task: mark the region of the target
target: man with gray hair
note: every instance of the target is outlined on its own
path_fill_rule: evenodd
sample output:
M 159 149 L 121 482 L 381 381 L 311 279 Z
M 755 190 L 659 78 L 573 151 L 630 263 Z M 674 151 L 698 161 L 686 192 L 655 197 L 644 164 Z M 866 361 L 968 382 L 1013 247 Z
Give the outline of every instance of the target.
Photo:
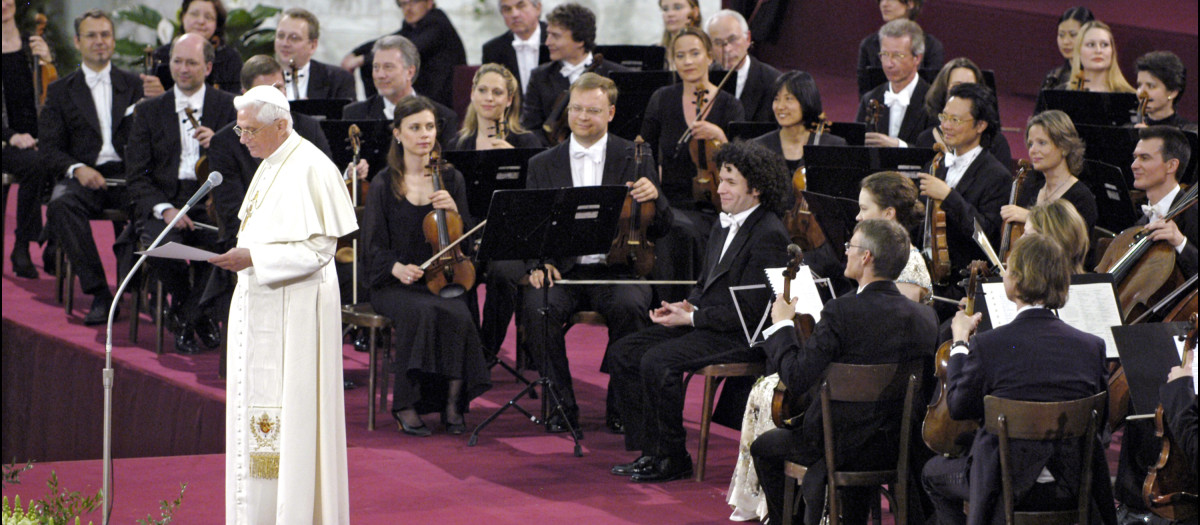
M 545 22 L 540 21 L 542 6 L 540 0 L 498 0 L 499 10 L 509 31 L 484 43 L 482 49 L 482 64 L 495 63 L 503 65 L 519 79 L 523 96 L 533 69 L 542 64 L 550 61 L 549 51 L 545 44 L 547 35 Z
M 253 157 L 263 159 L 242 201 L 236 247 L 209 260 L 214 266 L 238 273 L 230 309 L 228 350 L 229 354 L 226 430 L 226 521 L 232 523 L 302 523 L 347 524 L 349 520 L 339 289 L 333 261 L 337 239 L 358 229 L 353 207 L 338 170 L 322 151 L 295 132 L 287 100 L 276 87 L 256 86 L 234 100 L 238 124 L 233 129 Z
M 880 44 L 879 56 L 887 81 L 866 93 L 861 99 L 856 121 L 866 123 L 871 112 L 871 102 L 876 101 L 884 107 L 878 116 L 876 129 L 868 129 L 865 139 L 866 146 L 905 147 L 915 141 L 920 133 L 939 123 L 924 110 L 923 102 L 930 85 L 918 75 L 918 67 L 922 62 L 925 51 L 925 36 L 920 26 L 906 18 L 900 18 L 887 23 L 879 30 Z
M 724 8 L 707 19 L 703 27 L 712 40 L 715 60 L 714 64 L 725 71 L 736 69 L 735 94 L 745 110 L 746 120 L 761 122 L 776 123 L 772 104 L 776 94 L 773 90 L 775 81 L 782 73 L 778 70 L 748 55 L 751 44 L 751 32 L 745 19 L 739 12 Z
M 343 120 L 385 120 L 392 121 L 396 104 L 403 98 L 416 95 L 414 84 L 421 67 L 421 59 L 416 46 L 406 37 L 395 35 L 390 35 L 381 38 L 375 42 L 372 51 L 372 76 L 378 93 L 363 101 L 347 105 L 343 110 Z M 449 145 L 457 128 L 457 115 L 452 109 L 434 101 L 438 131 L 438 141 L 444 147 Z

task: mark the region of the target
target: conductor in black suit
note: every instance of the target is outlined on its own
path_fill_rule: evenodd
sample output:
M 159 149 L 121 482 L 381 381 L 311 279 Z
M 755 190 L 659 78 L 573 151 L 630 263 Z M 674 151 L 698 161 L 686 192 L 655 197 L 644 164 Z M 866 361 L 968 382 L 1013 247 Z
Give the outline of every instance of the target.
M 548 291 L 529 291 L 522 295 L 527 344 L 536 362 L 541 362 L 539 356 L 548 354 L 550 367 L 548 375 L 556 385 L 571 427 L 580 435 L 577 406 L 565 349 L 564 326 L 577 310 L 597 310 L 605 317 L 609 335 L 609 349 L 620 339 L 649 325 L 648 311 L 652 300 L 651 287 L 646 285 L 554 286 L 555 281 L 562 278 L 591 280 L 638 279 L 637 274 L 624 261 L 608 261 L 603 253 L 547 262 L 548 280 L 543 270 L 532 269 L 529 283 L 536 289 L 549 285 Z M 628 186 L 635 203 L 655 201 L 655 214 L 646 232 L 649 239 L 657 239 L 670 230 L 671 212 L 666 197 L 659 191 L 655 166 L 648 154 L 638 162 L 634 143 L 608 133 L 608 125 L 615 114 L 617 89 L 612 80 L 593 73 L 584 73 L 571 87 L 568 111 L 572 133 L 568 141 L 530 158 L 527 187 L 533 189 L 615 185 Z M 550 432 L 567 432 L 567 426 L 557 411 L 548 424 Z M 542 315 L 540 310 L 548 304 L 548 314 Z M 609 371 L 605 363 L 601 371 Z
M 418 94 L 414 88 L 416 79 L 421 71 L 421 59 L 416 46 L 404 36 L 390 35 L 376 40 L 372 52 L 374 59 L 372 63 L 374 83 L 379 92 L 364 101 L 349 104 L 343 108 L 343 120 L 383 120 L 392 121 L 396 104 L 403 98 Z M 456 113 L 450 108 L 431 100 L 435 107 L 439 143 L 445 148 L 451 144 L 458 121 Z
M 592 71 L 607 77 L 613 72 L 622 72 L 630 70 L 616 63 L 605 60 L 597 61 L 592 52 L 596 45 L 596 18 L 592 11 L 578 4 L 568 3 L 555 7 L 547 17 L 546 42 L 551 62 L 537 67 L 531 74 L 522 108 L 522 127 L 538 134 L 546 144 L 555 144 L 548 140 L 548 130 L 565 112 L 568 88 L 584 71 Z
M 705 22 L 705 30 L 712 40 L 717 65 L 726 71 L 737 68 L 734 90 L 735 95 L 742 104 L 746 120 L 758 122 L 775 122 L 775 116 L 771 105 L 776 94 L 773 88 L 781 72 L 771 66 L 760 61 L 748 54 L 751 43 L 751 34 L 745 18 L 736 11 L 725 9 L 714 14 Z
M 533 71 L 536 67 L 550 61 L 549 49 L 545 45 L 547 36 L 546 23 L 539 20 L 542 9 L 541 0 L 499 0 L 500 12 L 509 30 L 502 34 L 484 43 L 482 49 L 482 64 L 495 63 L 503 65 L 519 79 L 522 96 L 526 93 L 527 87 Z
M 937 319 L 931 307 L 911 301 L 901 294 L 894 282 L 909 261 L 909 235 L 899 223 L 890 220 L 872 219 L 859 222 L 846 248 L 847 264 L 844 275 L 858 282 L 857 292 L 844 295 L 826 304 L 811 337 L 801 346 L 791 321 L 796 311 L 789 298 L 777 297 L 772 310 L 773 325 L 765 331 L 768 368 L 779 370 L 780 380 L 791 392 L 806 392 L 819 383 L 830 363 L 873 364 L 898 363 L 932 355 L 936 349 Z M 758 438 L 750 448 L 767 503 L 771 523 L 780 523 L 787 509 L 783 509 L 784 461 L 789 460 L 809 467 L 801 483 L 805 506 L 805 522 L 814 525 L 820 521 L 825 502 L 827 471 L 825 466 L 820 399 L 814 397 L 798 429 L 772 429 Z M 903 406 L 901 402 L 883 403 L 840 403 L 834 410 L 838 468 L 853 470 L 885 469 L 895 464 Z M 853 523 L 866 521 L 869 497 L 875 489 L 843 489 L 845 521 Z
M 172 46 L 170 67 L 175 86 L 165 93 L 138 104 L 126 151 L 126 170 L 133 210 L 132 219 L 143 243 L 148 244 L 156 238 L 203 183 L 196 171 L 197 162 L 209 145 L 215 129 L 219 129 L 236 118 L 232 94 L 205 85 L 204 78 L 211 68 L 214 54 L 212 44 L 201 36 L 189 33 L 177 38 Z M 197 308 L 199 298 L 211 266 L 201 262 L 194 263 L 194 281 L 189 280 L 187 264 L 180 261 L 155 259 L 147 267 L 163 282 L 166 293 L 171 294 L 171 324 L 175 335 L 176 350 L 183 354 L 199 352 L 192 334 L 197 333 L 205 347 L 214 348 L 220 345 L 220 332 L 215 320 Z M 195 224 L 213 224 L 203 202 L 193 207 L 164 238 L 164 243 L 172 241 L 198 247 L 211 247 L 216 241 L 216 233 Z M 195 127 L 185 113 L 190 108 L 200 125 Z
M 872 99 L 882 105 L 876 129 L 868 129 L 865 139 L 866 146 L 904 147 L 916 141 L 921 132 L 937 123 L 924 109 L 924 101 L 930 85 L 918 76 L 918 68 L 922 61 L 925 51 L 924 33 L 918 24 L 908 19 L 896 19 L 884 25 L 878 32 L 881 48 L 879 55 L 887 81 L 871 90 L 861 97 L 856 122 L 867 122 Z
M 46 102 L 38 118 L 38 148 L 44 168 L 59 179 L 47 208 L 46 233 L 65 251 L 84 292 L 94 297 L 90 310 L 83 320 L 86 325 L 106 323 L 112 297 L 88 219 L 104 209 L 125 209 L 128 203 L 124 186 L 108 185 L 108 178 L 120 179 L 125 175 L 124 153 L 132 121 L 133 106 L 144 94 L 139 76 L 112 66 L 111 59 L 115 44 L 112 19 L 102 10 L 89 10 L 76 19 L 74 43 L 81 55 L 81 68 L 51 84 L 47 91 Z M 98 105 L 97 100 L 110 103 L 105 106 Z
M 787 259 L 788 234 L 779 217 L 787 210 L 791 190 L 787 171 L 779 157 L 755 143 L 733 142 L 721 147 L 713 161 L 721 166 L 719 192 L 723 212 L 707 240 L 703 269 L 686 300 L 663 304 L 649 313 L 654 325 L 618 341 L 609 351 L 612 367 L 610 389 L 614 389 L 625 425 L 626 450 L 641 450 L 641 456 L 631 463 L 614 466 L 611 473 L 630 477 L 634 482 L 661 482 L 686 478 L 692 474 L 692 460 L 686 449 L 686 432 L 683 426 L 683 372 L 709 365 L 722 354 L 747 347 L 742 323 L 753 326 L 758 319 L 740 318 L 729 289 L 733 286 L 766 285 L 765 268 L 782 267 Z M 765 304 L 770 297 L 764 288 L 740 295 L 741 304 Z
M 335 66 L 322 63 L 311 58 L 318 48 L 320 32 L 319 20 L 313 13 L 301 8 L 291 8 L 285 11 L 277 26 L 274 43 L 276 57 L 284 68 L 285 94 L 289 100 L 306 99 L 344 99 L 352 101 L 356 99 L 356 92 L 354 80 L 351 74 Z M 296 79 L 292 78 L 291 65 L 296 67 Z M 248 89 L 245 85 L 243 80 L 243 89 Z
M 982 313 L 970 317 L 960 310 L 952 321 L 953 341 L 947 371 L 949 416 L 962 420 L 981 419 L 984 414 L 984 396 L 991 395 L 1014 400 L 1046 402 L 1068 401 L 1089 397 L 1106 389 L 1105 343 L 1099 338 L 1066 325 L 1052 310 L 1066 303 L 1072 266 L 1059 243 L 1043 235 L 1026 234 L 1015 243 L 1004 278 L 1004 288 L 1008 299 L 1016 303 L 1019 312 L 1010 323 L 967 339 L 981 319 Z M 998 436 L 979 428 L 967 457 L 956 458 L 934 457 L 923 468 L 923 484 L 933 502 L 940 525 L 1003 523 Z M 1015 440 L 1011 445 L 1014 498 L 1017 505 L 1045 505 L 1065 496 L 1072 508 L 1077 502 L 1075 491 L 1081 472 L 1078 443 L 1057 443 Z M 1092 462 L 1092 511 L 1104 524 L 1116 524 L 1112 490 L 1102 446 L 1097 441 Z M 969 502 L 970 516 L 962 513 L 963 501 Z

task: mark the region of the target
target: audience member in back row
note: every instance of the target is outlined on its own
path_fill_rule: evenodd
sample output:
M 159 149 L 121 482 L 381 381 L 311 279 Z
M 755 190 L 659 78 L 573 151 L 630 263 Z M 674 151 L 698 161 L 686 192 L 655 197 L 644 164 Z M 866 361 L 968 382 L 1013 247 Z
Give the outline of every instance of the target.
M 881 52 L 881 33 L 874 32 L 864 38 L 860 43 L 857 67 L 858 91 L 860 95 L 874 88 L 867 73 L 868 69 L 883 67 Z M 906 20 L 915 21 L 922 9 L 924 0 L 878 0 L 878 6 L 885 24 L 898 20 Z M 924 52 L 916 64 L 917 69 L 933 71 L 941 67 L 944 59 L 944 52 L 942 43 L 932 35 L 925 33 L 922 38 Z
M 937 120 L 926 113 L 923 104 L 930 85 L 918 75 L 918 67 L 926 51 L 924 33 L 916 23 L 906 19 L 898 19 L 887 23 L 879 31 L 880 47 L 879 56 L 887 81 L 861 96 L 856 122 L 868 122 L 872 116 L 871 102 L 875 101 L 882 106 L 875 129 L 868 127 L 865 141 L 867 146 L 904 147 L 915 140 L 922 131 L 936 124 Z
M 1007 222 L 1025 223 L 1029 208 L 1063 199 L 1071 203 L 1085 221 L 1089 237 L 1099 216 L 1095 197 L 1087 185 L 1077 178 L 1084 172 L 1084 143 L 1078 135 L 1070 117 L 1058 110 L 1051 110 L 1030 117 L 1026 127 L 1026 138 L 1030 161 L 1036 173 L 1029 174 L 1020 190 L 1017 202 L 1001 207 L 1001 217 Z
M 1197 125 L 1179 115 L 1175 109 L 1186 88 L 1186 68 L 1178 56 L 1168 51 L 1154 51 L 1140 57 L 1136 60 L 1137 78 L 1137 88 L 1139 95 L 1145 94 L 1148 98 L 1145 110 L 1146 121 L 1137 123 L 1137 127 L 1160 125 L 1170 125 L 1186 131 L 1197 132 Z
M 968 58 L 960 57 L 948 62 L 944 65 L 931 85 L 925 97 L 924 105 L 927 115 L 934 119 L 943 111 L 950 89 L 963 83 L 984 84 L 984 76 L 979 67 Z M 1006 137 L 1000 132 L 987 148 L 1005 167 L 1012 165 L 1011 151 Z M 927 148 L 932 147 L 934 143 L 943 143 L 940 128 L 935 125 L 921 133 L 911 146 Z
M 1065 85 L 1070 78 L 1071 72 L 1071 60 L 1074 54 L 1075 47 L 1078 42 L 1079 32 L 1083 24 L 1095 20 L 1092 13 L 1087 7 L 1077 6 L 1066 10 L 1060 18 L 1057 27 L 1057 47 L 1063 59 L 1063 63 L 1048 72 L 1042 83 L 1041 89 L 1055 89 L 1059 86 Z
M 1107 93 L 1111 92 L 1122 93 L 1132 93 L 1136 91 L 1128 82 L 1120 70 L 1114 37 L 1109 26 L 1097 19 L 1083 25 L 1080 31 L 1080 38 L 1071 60 L 1071 74 L 1066 84 L 1058 88 Z
M 816 132 L 825 118 L 819 91 L 812 76 L 802 71 L 790 71 L 780 76 L 774 83 L 774 95 L 772 106 L 775 119 L 781 129 L 763 135 L 752 140 L 782 155 L 790 172 L 794 173 L 804 166 L 804 146 L 809 145 L 843 146 L 847 144 L 843 138 L 830 134 L 827 128 L 820 135 Z
M 772 98 L 778 90 L 773 88 L 780 73 L 777 69 L 747 54 L 752 42 L 749 27 L 744 17 L 738 12 L 726 9 L 718 12 L 708 19 L 705 25 L 705 30 L 712 40 L 716 67 L 727 71 L 737 68 L 734 93 L 743 106 L 746 121 L 772 122 L 774 116 L 772 110 Z
M 444 11 L 436 7 L 434 0 L 397 0 L 397 5 L 402 9 L 404 20 L 400 29 L 391 35 L 403 36 L 412 42 L 419 51 L 420 62 L 425 65 L 427 73 L 415 80 L 413 86 L 416 91 L 445 106 L 453 106 L 452 92 L 453 67 L 466 64 L 465 49 L 457 31 Z M 351 71 L 359 67 L 365 94 L 368 98 L 377 94 L 372 66 L 375 40 L 371 40 L 357 47 L 342 60 L 342 68 Z

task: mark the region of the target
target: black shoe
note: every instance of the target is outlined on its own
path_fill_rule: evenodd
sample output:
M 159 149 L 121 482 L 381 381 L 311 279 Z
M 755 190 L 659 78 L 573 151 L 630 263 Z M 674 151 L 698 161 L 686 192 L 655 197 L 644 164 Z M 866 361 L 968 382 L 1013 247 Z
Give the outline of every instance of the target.
M 110 308 L 112 305 L 112 296 L 95 296 L 90 310 L 83 320 L 84 325 L 90 326 L 106 324 L 108 319 Z M 113 316 L 115 320 L 119 314 L 119 304 L 116 311 Z
M 369 352 L 369 343 L 370 331 L 366 328 L 357 328 L 352 331 L 352 344 L 355 351 L 362 352 Z
M 55 275 L 57 272 L 57 248 L 56 248 L 53 240 L 46 242 L 43 247 L 42 255 L 43 269 L 44 272 L 49 275 Z
M 393 412 L 393 416 L 398 423 L 398 427 L 402 433 L 418 437 L 427 437 L 432 435 L 432 430 L 422 422 L 419 426 L 409 426 L 399 417 L 398 413 Z
M 177 333 L 174 340 L 177 353 L 187 355 L 197 354 L 202 351 L 193 336 L 193 331 L 189 328 Z
M 196 321 L 194 326 L 196 335 L 200 342 L 208 349 L 217 349 L 221 344 L 221 331 L 217 322 L 206 314 Z
M 656 463 L 656 457 L 644 455 L 636 459 L 634 462 L 613 466 L 610 471 L 612 474 L 620 476 L 629 476 L 646 473 L 650 471 L 652 466 Z
M 611 414 L 606 415 L 605 424 L 610 433 L 617 434 L 625 434 L 625 427 L 619 414 Z
M 349 379 L 344 379 L 344 384 L 343 382 L 344 390 L 351 390 L 355 388 L 358 386 L 353 380 Z
M 578 406 L 571 408 L 564 408 L 563 410 L 566 414 L 566 418 L 558 411 L 553 411 L 546 421 L 547 432 L 552 433 L 564 433 L 573 428 L 576 439 L 583 439 L 583 435 L 578 418 Z
M 630 480 L 641 483 L 650 483 L 665 482 L 689 478 L 693 475 L 692 458 L 686 454 L 682 456 L 657 458 L 648 471 L 643 473 L 633 474 Z
M 23 241 L 18 241 L 14 247 L 10 257 L 14 274 L 19 277 L 31 279 L 37 279 L 39 275 L 31 260 L 28 249 L 28 243 Z
M 445 427 L 448 434 L 455 435 L 460 435 L 465 433 L 466 430 L 465 419 L 460 413 L 458 422 L 450 422 L 444 412 L 441 416 L 442 423 Z

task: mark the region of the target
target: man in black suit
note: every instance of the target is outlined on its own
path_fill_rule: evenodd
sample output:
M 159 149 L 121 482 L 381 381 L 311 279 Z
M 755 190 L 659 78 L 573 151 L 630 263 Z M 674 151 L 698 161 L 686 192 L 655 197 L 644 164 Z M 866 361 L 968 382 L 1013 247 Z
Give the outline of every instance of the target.
M 130 198 L 133 203 L 133 221 L 143 243 L 150 244 L 175 217 L 183 205 L 204 182 L 196 171 L 197 162 L 209 145 L 214 132 L 236 118 L 232 94 L 208 87 L 203 80 L 212 66 L 214 51 L 211 43 L 199 35 L 185 34 L 175 40 L 172 46 L 170 67 L 175 86 L 166 93 L 138 104 L 126 152 Z M 171 295 L 171 324 L 175 335 L 176 350 L 183 354 L 199 352 L 193 337 L 194 331 L 206 347 L 215 348 L 220 344 L 220 331 L 213 317 L 200 310 L 197 305 L 211 266 L 202 262 L 193 263 L 195 284 L 189 282 L 187 264 L 180 261 L 155 259 L 150 262 L 149 269 L 163 280 L 165 291 Z M 164 243 L 172 241 L 199 247 L 210 247 L 216 242 L 216 232 L 204 227 L 213 224 L 203 201 L 191 209 L 164 238 Z M 186 114 L 189 108 L 200 125 L 196 128 Z
M 595 47 L 596 28 L 595 13 L 579 4 L 567 3 L 555 7 L 547 17 L 546 42 L 551 62 L 537 67 L 531 75 L 522 107 L 521 125 L 526 129 L 538 134 L 546 144 L 558 144 L 549 139 L 548 133 L 554 123 L 565 116 L 568 88 L 584 71 L 593 71 L 603 76 L 630 70 L 619 64 L 605 60 L 595 61 L 592 52 Z
M 580 438 L 578 412 L 564 342 L 564 326 L 574 312 L 587 309 L 599 311 L 606 319 L 609 332 L 609 349 L 618 340 L 647 326 L 652 293 L 649 285 L 553 286 L 558 279 L 638 279 L 634 270 L 622 261 L 607 261 L 603 254 L 549 262 L 546 270 L 532 269 L 529 282 L 535 290 L 522 295 L 527 345 L 537 363 L 546 354 L 550 367 L 546 374 L 557 386 L 567 420 L 555 413 L 548 426 L 550 432 L 566 432 L 570 426 Z M 594 73 L 585 73 L 570 87 L 569 118 L 572 134 L 568 141 L 535 156 L 530 161 L 526 187 L 535 189 L 613 185 L 626 185 L 636 203 L 654 201 L 656 210 L 646 233 L 653 240 L 664 235 L 670 228 L 671 212 L 665 196 L 659 192 L 653 163 L 647 158 L 637 163 L 634 143 L 608 133 L 608 125 L 615 114 L 617 89 L 611 80 Z M 548 304 L 547 314 L 542 316 L 541 309 Z
M 705 22 L 705 30 L 711 38 L 716 56 L 715 64 L 726 71 L 737 68 L 733 92 L 744 108 L 746 120 L 750 121 L 776 123 L 772 105 L 776 93 L 772 92 L 776 79 L 782 74 L 778 70 L 748 55 L 751 42 L 751 34 L 745 18 L 736 11 L 726 9 L 716 13 Z
M 992 91 L 982 84 L 962 84 L 952 89 L 941 118 L 941 127 L 947 151 L 937 174 L 920 174 L 919 187 L 923 196 L 941 201 L 947 224 L 947 242 L 952 270 L 950 276 L 958 275 L 973 260 L 985 260 L 986 256 L 973 239 L 974 223 L 978 222 L 993 246 L 999 241 L 1002 222 L 999 209 L 1008 202 L 1012 178 L 1006 167 L 984 148 L 998 136 L 1000 124 Z M 942 297 L 959 298 L 964 296 L 960 287 L 934 282 L 934 294 Z M 948 308 L 938 304 L 938 312 L 944 319 L 953 314 L 952 304 Z
M 509 31 L 484 43 L 482 49 L 482 62 L 502 64 L 520 80 L 522 94 L 525 93 L 533 70 L 538 66 L 550 61 L 549 49 L 545 45 L 547 35 L 545 23 L 540 21 L 541 11 L 541 0 L 499 0 L 500 12 Z
M 284 65 L 285 93 L 289 100 L 308 99 L 346 99 L 352 101 L 356 99 L 355 83 L 351 74 L 335 66 L 322 63 L 311 58 L 318 48 L 320 32 L 319 20 L 313 13 L 301 8 L 291 8 L 286 10 L 277 27 L 274 43 L 276 58 Z M 292 66 L 296 68 L 296 79 L 292 78 Z
M 82 290 L 95 298 L 83 323 L 93 325 L 106 322 L 112 297 L 88 220 L 104 209 L 125 209 L 128 203 L 124 185 L 109 185 L 108 178 L 121 179 L 125 173 L 124 153 L 130 130 L 134 105 L 143 95 L 141 79 L 137 76 L 112 66 L 111 59 L 115 44 L 112 19 L 102 10 L 90 10 L 76 18 L 74 44 L 81 54 L 81 68 L 51 84 L 39 120 L 39 151 L 46 169 L 55 176 L 64 176 L 55 187 L 47 209 L 47 235 L 65 251 L 79 280 Z
M 1027 234 L 1015 243 L 1004 278 L 1005 295 L 1018 306 L 1017 316 L 1008 324 L 968 338 L 983 314 L 968 315 L 958 311 L 952 323 L 953 341 L 947 371 L 947 402 L 951 417 L 962 420 L 981 419 L 984 414 L 984 396 L 991 395 L 1014 400 L 1047 402 L 1083 399 L 1106 389 L 1105 344 L 1101 339 L 1071 327 L 1059 319 L 1052 310 L 1066 303 L 1072 266 L 1059 243 L 1043 235 Z M 967 457 L 956 458 L 934 457 L 923 468 L 923 484 L 933 502 L 940 525 L 1003 523 L 998 437 L 979 428 Z M 1082 475 L 1077 443 L 1049 443 L 1016 440 L 1011 446 L 1014 499 L 1020 504 L 1044 506 L 1066 496 L 1068 508 L 1077 502 L 1073 489 Z M 1102 446 L 1097 442 L 1093 458 L 1092 511 L 1104 524 L 1116 524 L 1112 490 Z M 970 516 L 963 514 L 963 501 L 969 502 Z
M 830 363 L 877 364 L 904 362 L 932 355 L 936 349 L 937 320 L 932 308 L 912 301 L 900 293 L 894 282 L 906 265 L 909 257 L 909 235 L 896 221 L 873 219 L 860 222 L 846 246 L 847 263 L 844 275 L 858 283 L 857 292 L 845 295 L 826 304 L 811 337 L 802 346 L 793 327 L 794 306 L 787 297 L 777 297 L 772 310 L 773 325 L 765 331 L 768 368 L 778 370 L 781 382 L 792 392 L 807 392 L 820 381 Z M 815 397 L 806 411 L 802 424 L 796 429 L 775 429 L 762 434 L 750 448 L 767 503 L 771 523 L 778 523 L 789 509 L 783 509 L 784 461 L 789 460 L 810 467 L 801 483 L 804 498 L 806 522 L 814 525 L 820 520 L 825 500 L 827 471 L 825 461 L 820 400 Z M 836 407 L 834 426 L 839 467 L 854 470 L 886 469 L 895 464 L 903 403 L 849 403 Z M 866 499 L 874 490 L 844 490 L 844 518 L 849 522 L 865 521 L 869 506 Z
M 419 51 L 420 61 L 425 64 L 427 73 L 414 81 L 414 88 L 423 95 L 443 105 L 452 105 L 453 70 L 457 66 L 466 64 L 466 54 L 461 38 L 445 12 L 434 6 L 434 0 L 398 0 L 396 4 L 402 8 L 404 20 L 400 30 L 392 34 L 408 38 Z M 359 46 L 343 59 L 342 68 L 349 71 L 359 67 L 365 93 L 368 98 L 377 93 L 373 71 L 373 40 Z
M 417 94 L 415 80 L 421 71 L 422 62 L 416 46 L 404 36 L 388 35 L 377 40 L 372 48 L 373 62 L 373 76 L 378 93 L 363 101 L 347 105 L 343 110 L 343 120 L 393 120 L 395 105 L 403 98 Z M 449 146 L 458 126 L 457 115 L 453 110 L 435 101 L 437 125 L 439 130 L 438 141 L 444 146 Z
M 881 50 L 879 54 L 887 82 L 876 87 L 862 96 L 856 119 L 857 122 L 867 122 L 872 99 L 882 105 L 876 129 L 868 129 L 865 139 L 866 146 L 905 147 L 916 140 L 919 134 L 937 123 L 924 111 L 924 100 L 930 85 L 918 76 L 918 67 L 922 61 L 925 50 L 924 32 L 915 22 L 902 18 L 887 23 L 879 31 Z
M 787 210 L 790 194 L 788 173 L 781 157 L 754 143 L 731 142 L 720 149 L 713 161 L 721 166 L 719 191 L 723 211 L 720 223 L 714 226 L 707 242 L 703 269 L 687 300 L 663 304 L 649 314 L 654 325 L 620 340 L 609 351 L 612 369 L 609 388 L 614 390 L 625 425 L 626 450 L 641 450 L 641 456 L 631 463 L 614 466 L 611 473 L 630 477 L 634 482 L 660 482 L 686 478 L 692 474 L 692 462 L 686 448 L 686 432 L 683 426 L 683 373 L 721 360 L 729 351 L 746 348 L 743 325 L 754 326 L 758 317 L 753 314 L 740 318 L 729 289 L 734 286 L 766 285 L 767 279 L 764 269 L 784 266 L 787 256 L 788 234 L 779 217 Z M 741 304 L 765 304 L 770 297 L 764 288 L 741 295 Z

